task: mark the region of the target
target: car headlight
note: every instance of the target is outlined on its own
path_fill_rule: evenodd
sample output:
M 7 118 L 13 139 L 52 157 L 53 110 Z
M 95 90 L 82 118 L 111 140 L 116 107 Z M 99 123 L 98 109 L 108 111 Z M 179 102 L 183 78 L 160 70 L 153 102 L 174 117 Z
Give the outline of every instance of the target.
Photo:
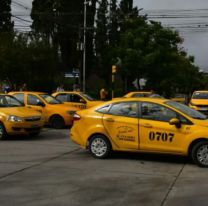
M 11 115 L 9 117 L 8 115 L 7 121 L 14 122 L 23 122 L 23 118 L 17 116 Z
M 76 111 L 67 111 L 66 113 L 73 116 L 74 115 Z

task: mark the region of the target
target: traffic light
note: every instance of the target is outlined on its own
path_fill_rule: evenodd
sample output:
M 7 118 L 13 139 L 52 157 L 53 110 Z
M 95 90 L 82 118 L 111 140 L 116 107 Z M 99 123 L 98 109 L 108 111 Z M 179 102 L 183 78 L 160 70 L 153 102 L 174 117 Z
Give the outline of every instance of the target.
M 112 72 L 114 75 L 117 71 L 117 69 L 116 65 L 112 65 Z

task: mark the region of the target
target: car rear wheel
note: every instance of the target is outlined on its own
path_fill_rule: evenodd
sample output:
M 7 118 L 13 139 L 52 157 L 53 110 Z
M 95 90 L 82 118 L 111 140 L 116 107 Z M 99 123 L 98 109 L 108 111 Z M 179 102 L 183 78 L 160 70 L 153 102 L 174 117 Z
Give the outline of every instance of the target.
M 4 125 L 1 123 L 0 124 L 0 140 L 1 140 L 5 139 L 7 135 Z
M 111 150 L 111 145 L 109 141 L 105 136 L 101 135 L 96 135 L 92 137 L 89 142 L 89 152 L 96 158 L 102 159 L 107 157 L 110 154 Z
M 208 167 L 208 141 L 202 141 L 197 143 L 193 146 L 191 154 L 192 156 L 192 158 L 195 163 L 201 167 Z
M 50 120 L 51 126 L 56 129 L 59 129 L 64 128 L 65 124 L 64 120 L 61 116 L 55 115 L 56 116 L 52 116 Z

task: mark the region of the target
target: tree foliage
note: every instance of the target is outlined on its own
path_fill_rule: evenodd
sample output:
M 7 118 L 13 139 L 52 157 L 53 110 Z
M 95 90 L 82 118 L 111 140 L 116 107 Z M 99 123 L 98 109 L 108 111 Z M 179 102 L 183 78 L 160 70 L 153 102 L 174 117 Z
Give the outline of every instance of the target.
M 0 30 L 1 34 L 3 32 L 12 32 L 13 30 L 13 22 L 11 20 L 11 0 L 3 0 L 1 1 L 0 12 Z
M 177 92 L 181 92 L 188 93 L 200 87 L 206 87 L 205 82 L 207 78 L 202 77 L 202 75 L 194 64 L 194 58 L 187 55 L 181 46 L 182 40 L 177 32 L 163 27 L 159 22 L 148 21 L 148 17 L 139 15 L 140 9 L 133 6 L 133 0 L 91 0 L 91 6 L 87 0 L 86 5 L 87 10 L 86 17 L 87 26 L 86 31 L 86 73 L 90 83 L 86 85 L 88 91 L 97 86 L 91 83 L 93 78 L 97 80 L 95 81 L 109 86 L 111 81 L 111 65 L 120 63 L 116 76 L 120 77 L 119 82 L 120 89 L 134 89 L 132 83 L 135 79 L 143 78 L 147 79 L 147 84 L 145 89 L 152 89 L 160 93 L 167 95 Z M 83 23 L 84 19 L 84 0 L 77 0 L 76 3 L 66 0 L 34 0 L 31 15 L 33 21 L 31 34 L 27 35 L 13 33 L 13 24 L 11 20 L 11 0 L 3 0 L 0 10 L 0 74 L 2 78 L 8 77 L 14 82 L 19 84 L 25 82 L 33 89 L 48 90 L 52 90 L 57 79 L 63 77 L 64 72 L 72 71 L 73 68 L 79 68 L 82 74 L 83 37 L 84 31 Z

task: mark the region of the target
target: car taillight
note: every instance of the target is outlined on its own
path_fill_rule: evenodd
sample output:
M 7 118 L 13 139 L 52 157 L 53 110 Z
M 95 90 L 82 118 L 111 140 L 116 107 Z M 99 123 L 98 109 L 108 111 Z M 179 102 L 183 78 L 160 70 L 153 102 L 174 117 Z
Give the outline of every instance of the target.
M 74 114 L 73 116 L 73 120 L 76 121 L 80 120 L 81 118 L 78 114 Z

